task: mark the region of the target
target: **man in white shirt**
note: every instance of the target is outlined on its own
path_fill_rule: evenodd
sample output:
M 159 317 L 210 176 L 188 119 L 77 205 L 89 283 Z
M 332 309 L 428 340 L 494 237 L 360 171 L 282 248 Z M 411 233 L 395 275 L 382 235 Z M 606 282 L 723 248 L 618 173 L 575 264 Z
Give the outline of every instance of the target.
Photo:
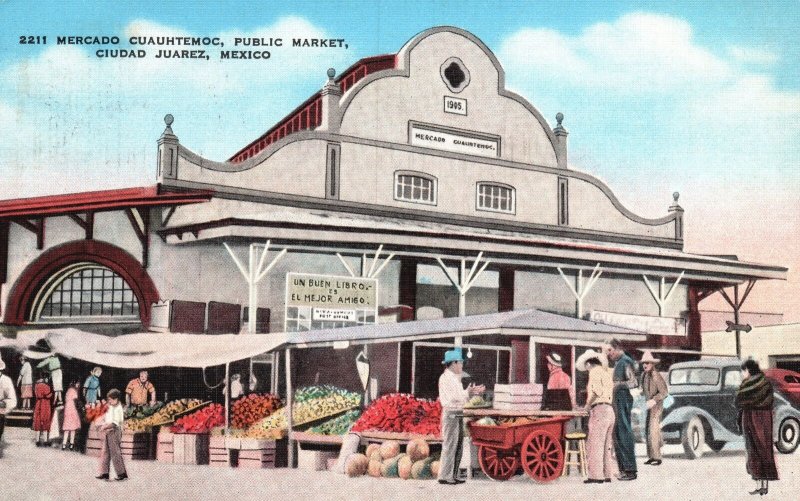
M 482 394 L 485 390 L 485 386 L 475 386 L 471 384 L 465 390 L 462 383 L 463 358 L 461 348 L 456 348 L 445 353 L 444 361 L 445 369 L 439 379 L 439 398 L 442 408 L 442 447 L 440 468 L 438 478 L 440 484 L 455 485 L 464 482 L 457 477 L 463 447 L 463 421 L 461 414 L 469 396 Z
M 16 394 L 13 382 L 8 376 L 3 373 L 6 368 L 4 361 L 0 357 L 0 443 L 2 439 L 5 423 L 5 418 L 6 414 L 15 408 L 17 404 Z
M 107 397 L 108 409 L 105 413 L 103 423 L 100 427 L 101 441 L 102 446 L 99 467 L 99 475 L 95 478 L 103 480 L 109 480 L 110 464 L 113 460 L 114 469 L 117 475 L 116 480 L 124 480 L 128 479 L 120 447 L 124 420 L 124 412 L 122 404 L 120 402 L 120 390 L 113 389 L 108 392 Z

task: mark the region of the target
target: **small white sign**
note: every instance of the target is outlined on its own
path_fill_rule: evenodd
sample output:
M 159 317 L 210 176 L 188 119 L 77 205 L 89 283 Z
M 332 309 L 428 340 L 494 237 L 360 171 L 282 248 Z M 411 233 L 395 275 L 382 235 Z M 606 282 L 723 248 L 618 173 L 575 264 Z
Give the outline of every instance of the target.
M 450 96 L 444 96 L 444 112 L 454 114 L 462 115 L 467 116 L 467 100 L 454 97 Z
M 670 336 L 687 336 L 687 324 L 686 319 L 671 317 L 657 317 L 638 315 L 634 315 L 600 311 L 592 311 L 590 315 L 590 320 L 596 322 L 637 331 L 643 333 L 655 335 Z
M 499 139 L 493 139 L 488 137 L 484 138 L 459 133 L 455 131 L 451 132 L 444 131 L 439 128 L 430 128 L 416 124 L 412 124 L 410 128 L 410 141 L 411 145 L 486 157 L 499 157 L 500 143 Z
M 337 309 L 317 308 L 313 308 L 312 317 L 313 321 L 323 321 L 356 322 L 356 311 L 347 309 Z

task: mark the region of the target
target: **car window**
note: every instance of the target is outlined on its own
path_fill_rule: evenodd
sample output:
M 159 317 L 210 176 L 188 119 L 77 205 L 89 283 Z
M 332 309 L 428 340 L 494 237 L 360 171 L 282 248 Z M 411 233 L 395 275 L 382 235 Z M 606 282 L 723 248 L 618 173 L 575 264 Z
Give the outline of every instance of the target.
M 716 385 L 719 383 L 720 369 L 698 367 L 696 368 L 689 368 L 673 369 L 670 373 L 670 385 Z
M 727 389 L 735 389 L 739 387 L 742 381 L 741 372 L 737 369 L 725 371 L 724 382 L 724 387 Z

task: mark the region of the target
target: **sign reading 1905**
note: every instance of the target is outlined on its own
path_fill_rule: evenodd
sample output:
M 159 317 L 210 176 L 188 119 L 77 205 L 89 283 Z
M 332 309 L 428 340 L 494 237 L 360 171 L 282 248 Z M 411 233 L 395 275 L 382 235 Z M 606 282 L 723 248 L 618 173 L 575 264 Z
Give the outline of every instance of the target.
M 444 112 L 453 114 L 457 114 L 467 116 L 467 100 L 453 97 L 449 96 L 444 96 Z

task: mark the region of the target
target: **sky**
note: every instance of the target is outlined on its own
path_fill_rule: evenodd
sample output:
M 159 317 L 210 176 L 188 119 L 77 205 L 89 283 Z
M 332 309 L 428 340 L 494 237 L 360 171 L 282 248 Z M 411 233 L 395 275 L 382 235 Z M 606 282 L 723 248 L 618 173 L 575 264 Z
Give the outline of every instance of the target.
M 173 128 L 183 145 L 209 159 L 224 160 L 255 138 L 325 84 L 327 67 L 342 71 L 362 57 L 396 52 L 419 31 L 438 25 L 453 25 L 474 33 L 496 54 L 506 73 L 507 87 L 528 99 L 552 123 L 560 111 L 569 135 L 569 167 L 602 178 L 629 209 L 645 217 L 664 217 L 676 191 L 685 211 L 685 250 L 698 253 L 738 255 L 740 259 L 790 267 L 788 282 L 759 282 L 744 309 L 784 313 L 785 321 L 800 322 L 800 121 L 800 1 L 666 2 L 521 1 L 488 3 L 479 1 L 183 2 L 35 2 L 0 0 L 0 199 L 154 184 L 156 148 L 166 112 L 175 116 Z M 326 37 L 346 39 L 347 49 L 271 48 L 268 61 L 216 61 L 97 58 L 96 49 L 129 49 L 126 39 L 140 34 L 213 37 Z M 56 45 L 57 36 L 119 36 L 120 46 Z M 701 308 L 721 309 L 727 306 L 716 296 L 703 301 Z M 20 37 L 47 36 L 47 44 L 20 44 Z

